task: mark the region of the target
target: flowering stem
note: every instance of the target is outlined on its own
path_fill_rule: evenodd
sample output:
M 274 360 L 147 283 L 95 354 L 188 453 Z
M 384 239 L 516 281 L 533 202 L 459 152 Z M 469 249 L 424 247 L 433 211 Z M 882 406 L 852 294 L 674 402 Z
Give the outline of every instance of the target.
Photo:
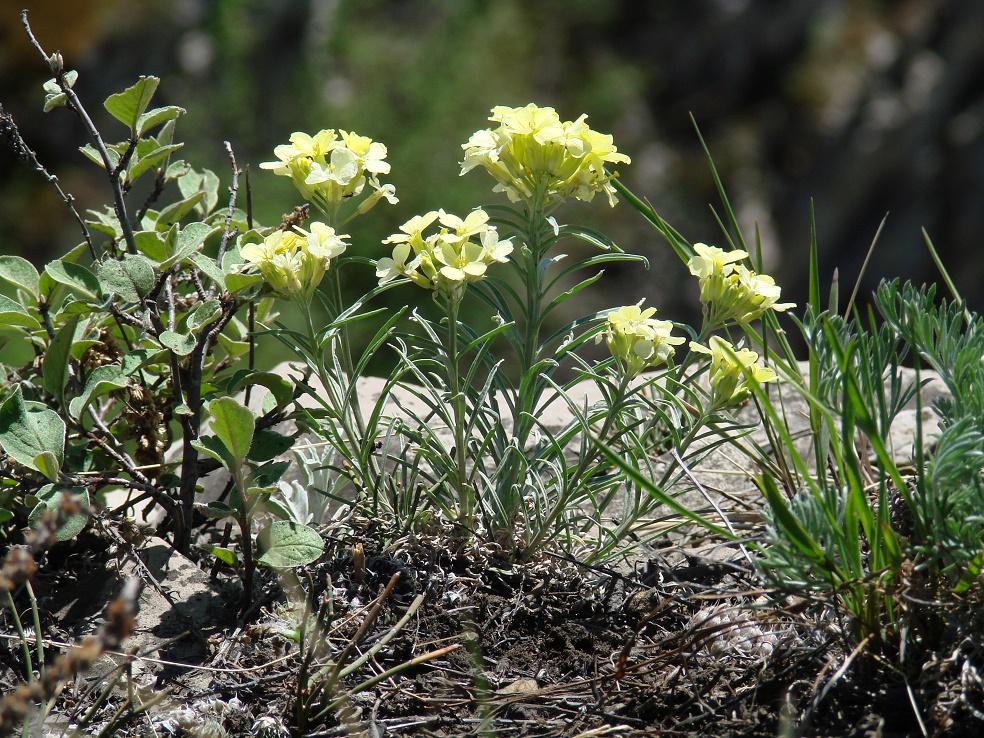
M 354 371 L 350 336 L 347 324 L 337 328 L 338 344 L 338 355 L 342 371 L 347 383 L 357 381 Z M 329 317 L 331 321 L 335 321 L 342 310 L 342 293 L 340 281 L 340 263 L 327 271 L 325 278 L 328 284 L 330 309 L 332 313 Z M 364 436 L 366 427 L 357 395 L 355 395 L 350 407 L 360 439 Z M 319 357 L 319 368 L 324 366 Z M 308 321 L 312 320 L 308 309 Z
M 461 297 L 451 296 L 446 301 L 448 320 L 448 375 L 451 407 L 453 415 L 454 454 L 454 484 L 459 502 L 459 524 L 467 531 L 472 531 L 475 503 L 474 493 L 466 478 L 466 458 L 465 415 L 466 411 L 465 400 L 461 385 L 459 348 L 458 343 L 458 317 Z
M 531 370 L 537 362 L 540 348 L 540 333 L 542 325 L 542 306 L 544 294 L 544 274 L 539 268 L 544 248 L 541 236 L 544 215 L 542 207 L 534 205 L 528 211 L 526 232 L 522 234 L 525 242 L 522 260 L 516 263 L 526 290 L 526 304 L 524 314 L 524 333 L 519 361 L 519 380 L 513 413 L 513 436 L 515 445 L 519 453 L 524 453 L 531 433 L 535 425 L 534 412 L 543 385 Z M 519 482 L 518 478 L 525 464 L 515 456 L 509 463 L 500 490 L 519 503 L 520 496 L 509 493 L 510 489 Z M 511 520 L 501 520 L 500 525 L 511 525 Z
M 304 316 L 310 353 L 325 395 L 316 396 L 322 405 L 333 413 L 338 424 L 341 428 L 354 458 L 360 458 L 358 451 L 362 432 L 362 418 L 357 396 L 352 404 L 354 411 L 350 413 L 345 401 L 345 393 L 338 391 L 338 378 L 330 375 L 325 364 L 325 353 L 320 344 L 317 331 L 314 324 L 310 299 L 305 298 L 298 301 Z M 357 425 L 354 429 L 351 421 L 353 416 Z M 351 377 L 351 373 L 345 376 Z
M 599 454 L 597 445 L 592 445 L 592 453 L 585 453 L 581 455 L 577 466 L 555 503 L 533 538 L 523 551 L 523 558 L 528 559 L 534 555 L 547 540 L 558 518 L 570 508 L 571 499 L 582 478 L 597 458 Z M 621 414 L 621 407 L 625 399 L 631 380 L 628 373 L 622 371 L 620 380 L 598 437 L 603 440 L 611 430 L 615 421 Z M 589 430 L 585 426 L 584 431 Z

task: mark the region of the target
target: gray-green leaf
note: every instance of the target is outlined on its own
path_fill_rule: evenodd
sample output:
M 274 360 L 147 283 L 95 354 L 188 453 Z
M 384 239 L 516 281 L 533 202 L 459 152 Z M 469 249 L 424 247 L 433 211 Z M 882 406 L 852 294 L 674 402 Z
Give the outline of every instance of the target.
M 207 405 L 212 418 L 210 425 L 211 429 L 225 446 L 228 450 L 237 464 L 241 465 L 247 456 L 252 443 L 255 427 L 255 419 L 251 410 L 230 397 L 224 397 L 212 401 Z
M 221 315 L 221 309 L 219 300 L 214 299 L 203 302 L 196 303 L 188 314 L 186 323 L 189 331 L 194 334 L 197 335 L 203 327 L 208 325 L 218 319 Z
M 10 255 L 2 255 L 0 259 L 0 278 L 22 289 L 37 299 L 39 292 L 39 273 L 31 263 L 22 257 Z
M 36 530 L 42 516 L 46 511 L 59 509 L 64 492 L 69 488 L 49 484 L 44 486 L 37 494 L 39 502 L 31 512 L 28 519 L 29 525 Z M 84 528 L 88 521 L 88 515 L 82 512 L 69 516 L 55 534 L 56 540 L 61 541 L 71 540 Z M 87 507 L 90 502 L 88 492 L 83 488 L 72 488 L 71 494 L 82 506 Z
M 155 226 L 159 230 L 165 230 L 169 228 L 194 209 L 205 197 L 205 192 L 201 191 L 194 195 L 165 207 L 158 215 Z
M 176 245 L 173 254 L 161 263 L 160 269 L 165 270 L 180 261 L 190 256 L 201 249 L 207 237 L 216 229 L 204 223 L 198 222 L 193 222 L 181 228 L 177 235 Z
M 105 101 L 104 106 L 108 112 L 134 132 L 136 132 L 138 119 L 146 110 L 159 84 L 159 79 L 152 76 L 141 76 L 135 84 L 122 92 L 112 95 Z
M 107 259 L 99 263 L 97 271 L 100 282 L 110 291 L 116 294 L 126 302 L 137 303 L 153 289 L 155 282 L 155 274 L 153 266 L 149 259 L 142 255 L 126 254 L 121 262 L 115 259 Z
M 32 329 L 36 329 L 40 328 L 40 322 L 28 312 L 26 308 L 16 301 L 4 295 L 0 294 L 0 325 L 9 326 L 25 326 Z
M 123 374 L 121 367 L 111 364 L 98 367 L 92 371 L 87 380 L 86 385 L 81 396 L 74 398 L 69 404 L 69 411 L 72 417 L 78 419 L 87 406 L 94 400 L 111 392 L 127 386 L 127 378 Z
M 57 283 L 65 285 L 77 293 L 90 300 L 98 300 L 100 293 L 99 279 L 90 271 L 86 267 L 60 259 L 48 263 L 45 268 L 45 272 Z
M 148 131 L 155 127 L 175 118 L 185 113 L 185 109 L 175 106 L 166 106 L 152 109 L 142 114 L 138 117 L 136 127 L 138 136 L 142 136 Z
M 13 460 L 22 465 L 43 473 L 50 478 L 51 466 L 55 466 L 55 475 L 63 462 L 66 431 L 65 422 L 53 411 L 41 403 L 24 401 L 19 385 L 0 407 L 0 445 Z M 46 453 L 51 453 L 55 459 L 42 459 L 43 470 L 36 461 Z
M 58 401 L 60 406 L 64 407 L 64 389 L 68 380 L 69 361 L 80 316 L 76 314 L 71 317 L 59 330 L 48 346 L 42 362 L 42 374 L 45 387 Z
M 259 533 L 257 539 L 257 563 L 274 568 L 286 568 L 306 565 L 318 559 L 323 553 L 324 543 L 320 535 L 310 527 L 289 521 L 276 521 Z
M 179 356 L 187 356 L 194 350 L 196 343 L 196 339 L 194 335 L 170 331 L 165 331 L 160 334 L 159 339 L 160 343 L 165 347 L 169 349 Z

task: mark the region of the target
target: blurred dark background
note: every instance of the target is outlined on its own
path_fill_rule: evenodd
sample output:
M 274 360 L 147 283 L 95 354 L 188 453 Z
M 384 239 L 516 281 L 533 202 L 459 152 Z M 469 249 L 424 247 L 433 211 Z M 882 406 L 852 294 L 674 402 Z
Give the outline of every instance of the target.
M 353 129 L 388 145 L 400 205 L 381 205 L 351 228 L 356 249 L 375 258 L 387 250 L 378 242 L 414 214 L 440 207 L 462 215 L 474 206 L 498 200 L 484 171 L 459 178 L 460 144 L 486 123 L 492 105 L 552 104 L 565 120 L 586 112 L 594 129 L 614 134 L 617 147 L 633 159 L 622 179 L 693 242 L 726 243 L 709 207 L 721 208 L 689 114 L 693 114 L 709 146 L 748 240 L 759 228 L 766 268 L 784 288 L 784 300 L 805 301 L 811 198 L 814 204 L 824 283 L 839 269 L 842 296 L 849 292 L 881 219 L 889 216 L 861 289 L 866 296 L 883 276 L 934 282 L 938 278 L 919 229 L 926 228 L 972 308 L 984 309 L 984 206 L 984 3 L 980 0 L 692 0 L 537 0 L 37 0 L 27 3 L 34 32 L 48 51 L 60 49 L 80 75 L 76 89 L 111 139 L 124 133 L 101 108 L 102 99 L 148 73 L 163 77 L 155 104 L 178 104 L 189 111 L 178 123 L 184 159 L 218 172 L 227 187 L 230 173 L 221 142 L 230 140 L 242 165 L 250 163 L 255 216 L 270 225 L 299 202 L 287 180 L 256 169 L 294 130 Z M 41 114 L 45 69 L 20 28 L 21 0 L 4 0 L 0 13 L 0 104 L 15 117 L 31 147 L 85 208 L 107 200 L 101 173 L 76 151 L 84 141 L 80 122 L 63 109 Z M 576 308 L 580 313 L 645 297 L 667 319 L 697 321 L 696 285 L 654 231 L 624 202 L 612 210 L 602 199 L 564 206 L 560 218 L 602 228 L 626 250 L 647 255 L 653 268 L 613 270 Z M 20 253 L 40 265 L 78 243 L 78 231 L 51 187 L 0 150 L 0 253 Z M 369 272 L 350 286 L 358 294 L 373 282 Z

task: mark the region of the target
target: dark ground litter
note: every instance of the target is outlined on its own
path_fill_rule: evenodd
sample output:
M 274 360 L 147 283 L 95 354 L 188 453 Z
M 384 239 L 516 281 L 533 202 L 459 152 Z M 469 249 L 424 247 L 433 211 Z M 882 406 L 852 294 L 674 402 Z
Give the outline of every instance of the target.
M 851 652 L 839 636 L 837 618 L 767 592 L 741 559 L 726 565 L 687 561 L 671 569 L 662 555 L 632 573 L 585 567 L 554 557 L 527 566 L 511 566 L 497 558 L 495 549 L 449 542 L 441 537 L 400 541 L 383 553 L 367 531 L 332 541 L 325 560 L 295 573 L 314 603 L 332 599 L 334 615 L 323 637 L 335 657 L 357 633 L 371 607 L 395 573 L 400 575 L 360 645 L 366 649 L 392 627 L 420 593 L 425 602 L 398 635 L 344 683 L 344 690 L 411 658 L 456 642 L 462 646 L 443 657 L 411 668 L 352 697 L 346 708 L 300 733 L 290 731 L 298 693 L 297 643 L 288 636 L 298 619 L 286 606 L 286 584 L 268 573 L 255 617 L 209 637 L 202 665 L 211 668 L 205 687 L 188 688 L 190 669 L 171 678 L 172 698 L 150 714 L 123 723 L 114 736 L 339 735 L 650 736 L 984 736 L 984 603 L 968 599 L 949 613 L 932 649 L 906 655 L 906 668 L 899 668 L 899 658 Z M 87 532 L 73 545 L 60 545 L 50 551 L 36 579 L 61 590 L 95 572 L 119 552 L 105 539 Z M 0 643 L 0 680 L 7 691 L 23 673 L 23 653 L 16 639 Z M 65 688 L 58 710 L 78 716 L 91 707 L 98 690 L 79 687 Z M 94 713 L 85 735 L 93 735 L 123 703 L 126 690 L 116 690 Z M 42 612 L 42 629 L 51 640 L 64 640 L 74 626 Z M 228 580 L 229 611 L 234 613 L 235 577 Z M 202 733 L 205 723 L 221 728 L 213 734 Z M 5 612 L 5 633 L 14 632 Z M 16 602 L 25 611 L 23 592 Z

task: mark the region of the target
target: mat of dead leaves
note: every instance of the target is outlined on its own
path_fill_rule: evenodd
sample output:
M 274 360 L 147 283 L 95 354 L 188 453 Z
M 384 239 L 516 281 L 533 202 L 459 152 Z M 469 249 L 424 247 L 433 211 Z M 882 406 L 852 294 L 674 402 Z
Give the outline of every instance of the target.
M 852 649 L 843 636 L 845 622 L 824 602 L 795 599 L 765 588 L 740 549 L 711 559 L 697 556 L 686 536 L 669 537 L 665 548 L 644 550 L 632 561 L 590 568 L 554 555 L 524 566 L 507 563 L 494 547 L 469 543 L 449 529 L 395 540 L 377 521 L 349 519 L 344 526 L 326 527 L 326 556 L 288 579 L 267 572 L 257 604 L 246 614 L 238 612 L 237 577 L 204 559 L 197 565 L 222 594 L 210 620 L 168 637 L 165 647 L 116 659 L 118 678 L 113 689 L 89 672 L 62 686 L 43 726 L 34 714 L 33 735 L 200 736 L 604 736 L 791 736 L 795 735 L 964 736 L 984 734 L 984 608 L 978 600 L 955 607 L 934 651 L 889 655 Z M 325 717 L 296 730 L 302 660 L 297 637 L 302 597 L 322 613 L 317 638 L 320 662 L 352 661 L 382 639 L 390 638 L 364 665 L 336 684 L 328 700 L 352 692 Z M 35 577 L 38 591 L 63 592 L 126 553 L 120 549 L 138 546 L 97 526 L 48 552 Z M 24 649 L 5 610 L 0 675 L 5 692 L 24 678 Z M 45 608 L 58 597 L 38 595 L 47 660 L 57 659 L 60 644 L 72 639 L 73 625 Z M 435 651 L 442 654 L 361 689 L 355 688 L 394 668 Z M 139 669 L 141 659 L 165 666 L 154 672 Z M 400 629 L 393 628 L 412 607 L 419 607 Z M 22 590 L 15 601 L 23 614 L 28 603 Z

